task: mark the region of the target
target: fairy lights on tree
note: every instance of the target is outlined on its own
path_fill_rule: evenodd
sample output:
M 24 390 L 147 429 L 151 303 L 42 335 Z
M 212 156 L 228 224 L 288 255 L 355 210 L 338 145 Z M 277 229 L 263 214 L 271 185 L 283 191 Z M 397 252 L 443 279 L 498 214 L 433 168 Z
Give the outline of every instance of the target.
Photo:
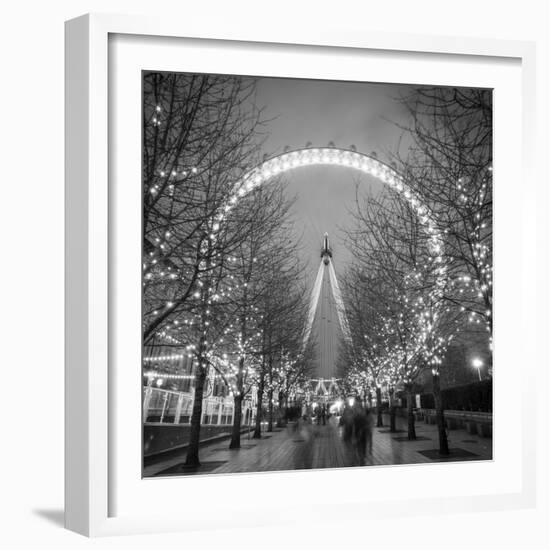
M 193 357 L 195 366 L 194 405 L 191 421 L 191 436 L 187 459 L 189 464 L 199 464 L 198 453 L 202 399 L 207 372 L 216 362 L 215 347 L 228 321 L 227 316 L 221 315 L 223 303 L 235 289 L 224 264 L 242 240 L 244 232 L 237 219 L 225 224 L 225 232 L 220 232 L 220 212 L 233 196 L 235 183 L 254 164 L 259 145 L 258 134 L 259 114 L 251 105 L 249 99 L 254 92 L 254 80 L 237 77 L 162 73 L 148 73 L 144 77 L 143 125 L 143 335 L 146 348 L 164 350 L 172 348 L 176 354 L 184 351 Z
M 422 88 L 405 100 L 413 122 L 408 130 L 413 137 L 413 145 L 406 160 L 398 159 L 404 180 L 426 210 L 441 239 L 436 250 L 425 228 L 425 219 L 398 195 L 392 193 L 358 204 L 355 229 L 349 232 L 348 239 L 356 260 L 345 279 L 345 299 L 352 335 L 351 340 L 344 348 L 348 379 L 359 385 L 366 376 L 371 387 L 391 389 L 400 383 L 408 392 L 409 416 L 409 437 L 414 437 L 414 420 L 412 416 L 412 388 L 420 373 L 427 369 L 432 371 L 442 454 L 448 452 L 440 393 L 439 378 L 448 348 L 457 334 L 473 330 L 467 325 L 485 325 L 490 340 L 492 332 L 492 212 L 491 99 L 489 91 Z M 445 284 L 438 284 L 442 268 L 446 275 Z
M 297 258 L 296 250 L 288 244 L 288 203 L 276 178 L 288 170 L 316 164 L 345 166 L 377 178 L 389 186 L 386 194 L 357 207 L 356 227 L 347 235 L 355 260 L 345 277 L 343 295 L 349 329 L 342 343 L 342 361 L 346 383 L 367 397 L 375 394 L 380 413 L 383 387 L 392 394 L 401 383 L 407 389 L 410 420 L 413 389 L 418 374 L 429 367 L 437 381 L 448 347 L 464 323 L 484 326 L 492 338 L 492 201 L 491 104 L 489 91 L 420 88 L 404 102 L 410 108 L 413 146 L 407 159 L 399 159 L 400 173 L 374 158 L 349 150 L 311 147 L 283 154 L 258 164 L 260 118 L 249 100 L 254 91 L 254 80 L 234 77 L 151 73 L 144 77 L 143 230 L 143 335 L 147 352 L 143 364 L 150 376 L 162 375 L 173 380 L 193 378 L 194 401 L 187 464 L 199 465 L 198 449 L 203 398 L 207 377 L 220 377 L 236 403 L 231 447 L 239 447 L 243 403 L 255 390 L 257 423 L 266 398 L 271 423 L 275 401 L 282 410 L 290 395 L 305 387 L 311 356 L 308 334 L 310 324 L 301 286 L 301 266 L 288 258 Z M 184 360 L 195 367 L 193 372 L 183 372 Z M 414 438 L 414 423 L 409 423 L 409 436 Z
M 397 385 L 401 382 L 406 388 L 411 402 L 413 384 L 421 371 L 426 367 L 426 356 L 436 351 L 431 344 L 441 303 L 440 273 L 444 263 L 441 249 L 434 252 L 429 230 L 401 194 L 386 190 L 377 198 L 368 197 L 358 201 L 354 228 L 348 231 L 348 241 L 355 259 L 345 278 L 346 308 L 350 310 L 350 323 L 352 330 L 351 354 L 356 356 L 357 369 L 368 373 L 372 389 L 380 404 L 382 387 L 386 390 L 390 404 L 390 430 L 395 431 L 395 405 L 393 397 Z M 415 439 L 413 410 L 410 410 L 409 438 Z
M 445 299 L 463 313 L 468 322 L 485 326 L 491 346 L 492 338 L 492 288 L 493 284 L 492 237 L 492 91 L 480 89 L 434 88 L 419 88 L 403 101 L 409 110 L 412 122 L 406 131 L 414 142 L 407 156 L 398 160 L 409 185 L 420 195 L 432 211 L 438 228 L 444 237 L 450 283 L 446 288 Z

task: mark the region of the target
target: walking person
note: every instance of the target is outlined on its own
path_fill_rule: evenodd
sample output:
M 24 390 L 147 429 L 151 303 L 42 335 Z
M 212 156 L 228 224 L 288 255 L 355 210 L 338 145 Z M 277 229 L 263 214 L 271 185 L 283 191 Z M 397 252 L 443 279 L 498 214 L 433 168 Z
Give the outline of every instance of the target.
M 372 454 L 373 436 L 374 419 L 374 415 L 371 408 L 366 408 L 366 421 L 365 425 L 366 437 L 366 454 Z
M 313 439 L 314 437 L 313 432 L 312 419 L 305 413 L 298 422 L 298 432 L 302 445 L 299 446 L 294 456 L 294 465 L 296 469 L 309 469 L 313 468 Z
M 353 425 L 355 437 L 355 443 L 358 460 L 360 465 L 365 465 L 367 438 L 367 416 L 365 410 L 362 405 L 361 400 L 358 396 L 355 400 L 353 408 Z
M 352 406 L 348 403 L 346 403 L 341 419 L 341 424 L 343 428 L 343 441 L 348 444 L 352 442 L 353 428 L 353 413 Z

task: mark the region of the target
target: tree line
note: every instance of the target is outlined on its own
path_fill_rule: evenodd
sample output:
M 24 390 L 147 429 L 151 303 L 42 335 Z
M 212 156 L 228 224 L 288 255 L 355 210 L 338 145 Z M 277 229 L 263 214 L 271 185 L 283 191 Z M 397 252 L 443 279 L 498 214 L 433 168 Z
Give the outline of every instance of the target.
M 342 343 L 340 362 L 348 384 L 381 402 L 381 387 L 387 387 L 390 398 L 390 429 L 395 430 L 395 409 L 393 395 L 398 384 L 408 393 L 408 438 L 415 439 L 413 397 L 420 374 L 431 371 L 441 454 L 448 454 L 440 381 L 441 372 L 446 366 L 445 358 L 452 341 L 466 341 L 483 330 L 490 359 L 492 340 L 492 91 L 477 89 L 419 87 L 400 99 L 407 110 L 409 123 L 401 126 L 407 146 L 405 153 L 392 155 L 392 165 L 414 195 L 426 208 L 442 241 L 441 250 L 435 250 L 424 222 L 404 194 L 387 188 L 375 197 L 367 196 L 358 189 L 356 202 L 352 214 L 354 222 L 346 237 L 355 259 L 343 278 L 343 295 L 351 336 Z M 441 268 L 445 270 L 444 286 L 440 281 Z M 382 423 L 379 405 L 378 424 Z
M 282 409 L 305 379 L 310 363 L 311 349 L 304 344 L 307 304 L 302 265 L 290 214 L 293 200 L 285 194 L 283 181 L 275 178 L 269 185 L 250 190 L 243 182 L 243 176 L 259 163 L 265 127 L 262 111 L 256 108 L 254 98 L 256 83 L 254 79 L 230 76 L 163 73 L 145 73 L 143 82 L 143 343 L 149 347 L 170 347 L 194 358 L 194 397 L 186 465 L 200 465 L 199 450 L 202 410 L 208 371 L 213 369 L 229 390 L 234 402 L 234 417 L 230 447 L 239 448 L 244 401 L 255 388 L 257 410 L 254 437 L 260 437 L 261 410 L 267 404 L 271 424 L 275 401 Z

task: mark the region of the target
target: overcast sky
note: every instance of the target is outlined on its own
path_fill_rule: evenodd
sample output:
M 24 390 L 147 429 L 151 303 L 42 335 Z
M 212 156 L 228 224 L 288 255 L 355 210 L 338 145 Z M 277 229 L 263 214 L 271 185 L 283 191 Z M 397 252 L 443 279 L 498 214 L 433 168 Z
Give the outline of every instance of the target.
M 395 123 L 405 123 L 407 119 L 405 109 L 396 99 L 409 91 L 408 86 L 343 82 L 269 78 L 259 80 L 256 105 L 265 107 L 265 117 L 272 120 L 268 123 L 269 136 L 265 144 L 265 152 L 269 155 L 282 152 L 287 145 L 293 149 L 303 147 L 309 142 L 314 146 L 325 146 L 332 141 L 337 147 L 349 148 L 353 143 L 358 151 L 367 153 L 376 152 L 380 160 L 387 160 L 387 152 L 396 150 L 402 133 Z M 359 174 L 355 170 L 332 166 L 322 167 L 299 168 L 286 173 L 289 194 L 298 196 L 294 211 L 298 221 L 297 230 L 304 235 L 302 240 L 310 266 L 310 277 L 314 279 L 320 258 L 320 247 L 323 233 L 328 231 L 333 249 L 335 268 L 340 276 L 350 260 L 350 254 L 344 247 L 342 228 L 349 226 L 351 219 L 347 210 L 353 206 Z M 372 178 L 361 176 L 362 185 L 369 192 L 376 193 L 380 191 L 380 184 Z

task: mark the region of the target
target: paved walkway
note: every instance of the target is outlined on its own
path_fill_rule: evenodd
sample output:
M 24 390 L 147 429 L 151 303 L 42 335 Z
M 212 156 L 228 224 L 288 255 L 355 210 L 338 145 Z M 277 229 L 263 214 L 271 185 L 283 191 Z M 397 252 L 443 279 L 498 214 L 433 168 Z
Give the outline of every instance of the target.
M 228 450 L 228 440 L 213 442 L 201 448 L 200 456 L 202 464 L 200 468 L 191 470 L 182 468 L 186 451 L 144 468 L 144 477 L 176 475 L 191 475 L 213 473 L 227 473 L 346 467 L 362 465 L 353 445 L 345 444 L 341 437 L 341 429 L 337 425 L 336 418 L 331 418 L 325 426 L 309 426 L 305 429 L 298 429 L 295 424 L 265 434 L 261 440 L 248 439 L 246 433 L 241 438 L 242 448 L 238 450 Z M 385 416 L 385 428 L 373 428 L 373 452 L 366 457 L 365 466 L 377 465 L 427 463 L 438 461 L 484 460 L 492 459 L 492 439 L 471 435 L 464 430 L 454 430 L 447 432 L 451 454 L 449 458 L 441 458 L 438 453 L 438 439 L 436 426 L 416 422 L 417 441 L 407 441 L 406 420 L 397 417 L 398 433 L 389 433 L 389 418 Z

